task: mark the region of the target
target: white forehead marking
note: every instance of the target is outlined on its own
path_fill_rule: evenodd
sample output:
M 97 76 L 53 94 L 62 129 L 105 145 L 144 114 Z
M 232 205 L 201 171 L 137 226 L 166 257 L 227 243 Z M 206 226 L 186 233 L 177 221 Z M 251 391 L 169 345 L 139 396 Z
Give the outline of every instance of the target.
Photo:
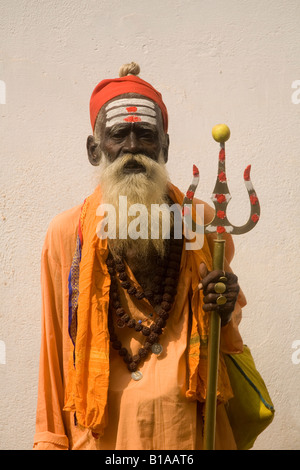
M 108 104 L 106 108 L 106 127 L 111 127 L 116 124 L 127 122 L 146 122 L 153 125 L 157 125 L 156 116 L 155 106 L 153 102 L 149 100 L 145 99 L 133 98 L 122 98 L 124 99 L 117 100 Z
M 108 120 L 118 115 L 125 114 L 123 115 L 136 114 L 140 114 L 148 116 L 156 117 L 156 112 L 153 110 L 149 108 L 141 106 L 129 106 L 127 107 L 120 107 L 114 108 L 110 110 L 106 113 L 106 116 L 107 120 Z
M 106 106 L 106 111 L 107 111 L 112 108 L 119 106 L 127 107 L 130 106 L 146 106 L 155 109 L 155 104 L 151 101 L 147 99 L 131 98 L 121 98 L 123 99 L 116 100 L 110 103 Z
M 146 122 L 155 126 L 157 125 L 157 123 L 156 118 L 154 118 L 147 116 L 143 115 L 139 116 L 134 115 L 130 114 L 132 115 L 121 115 L 111 119 L 110 120 L 106 122 L 106 127 L 111 127 L 116 124 L 118 124 L 126 122 Z

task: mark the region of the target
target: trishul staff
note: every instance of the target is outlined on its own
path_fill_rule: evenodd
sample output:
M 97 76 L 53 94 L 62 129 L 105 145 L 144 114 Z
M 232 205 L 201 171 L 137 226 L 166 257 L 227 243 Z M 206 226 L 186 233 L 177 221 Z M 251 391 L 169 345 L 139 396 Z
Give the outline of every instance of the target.
M 225 142 L 230 138 L 230 130 L 225 124 L 221 124 L 214 127 L 212 131 L 213 138 L 220 143 L 219 159 L 218 164 L 218 174 L 214 190 L 211 198 L 215 207 L 215 215 L 212 221 L 200 228 L 204 234 L 216 233 L 218 238 L 214 239 L 213 264 L 213 270 L 224 270 L 225 241 L 222 237 L 225 232 L 233 235 L 243 234 L 253 229 L 259 219 L 260 211 L 260 207 L 258 199 L 250 179 L 250 165 L 244 170 L 244 182 L 249 195 L 251 211 L 247 223 L 239 227 L 232 225 L 228 220 L 226 210 L 231 197 L 227 183 L 225 168 Z M 204 435 L 204 450 L 213 450 L 215 446 L 216 413 L 219 352 L 221 321 L 220 316 L 217 311 L 211 311 L 208 347 L 208 363 L 207 392 L 205 408 Z M 194 164 L 193 171 L 193 180 L 187 192 L 183 202 L 184 207 L 192 204 L 194 194 L 199 182 L 199 171 Z M 227 300 L 225 295 L 221 295 L 226 291 L 226 279 L 225 274 L 215 286 L 215 291 L 219 296 L 216 301 L 218 305 L 224 305 Z M 199 232 L 197 229 L 197 224 L 188 217 L 182 216 L 189 229 Z

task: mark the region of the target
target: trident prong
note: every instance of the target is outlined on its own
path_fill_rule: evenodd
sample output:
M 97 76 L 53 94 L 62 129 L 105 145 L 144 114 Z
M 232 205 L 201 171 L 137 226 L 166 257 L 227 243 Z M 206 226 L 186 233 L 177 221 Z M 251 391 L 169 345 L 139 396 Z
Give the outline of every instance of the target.
M 226 213 L 227 206 L 231 198 L 228 187 L 225 169 L 225 141 L 229 139 L 230 131 L 226 125 L 221 124 L 214 127 L 212 133 L 215 140 L 220 143 L 218 170 L 218 174 L 217 179 L 213 193 L 211 197 L 215 207 L 215 213 L 214 217 L 210 223 L 201 225 L 194 221 L 191 216 L 192 212 L 188 206 L 192 205 L 195 192 L 199 183 L 199 172 L 197 167 L 193 165 L 193 180 L 183 200 L 183 220 L 187 227 L 194 232 L 208 234 L 217 233 L 217 237 L 214 240 L 213 265 L 213 270 L 220 270 L 224 271 L 225 247 L 225 241 L 222 237 L 224 233 L 228 233 L 232 235 L 239 234 L 243 234 L 253 229 L 259 219 L 260 211 L 260 205 L 254 189 L 250 179 L 250 165 L 244 170 L 244 180 L 250 201 L 251 209 L 249 218 L 246 224 L 239 227 L 232 225 L 228 220 Z M 204 439 L 203 446 L 204 450 L 213 450 L 215 446 L 216 410 L 220 337 L 221 323 L 220 316 L 218 311 L 212 311 L 210 317 L 210 326 L 208 344 L 208 358 L 207 387 L 205 409 L 204 434 Z
M 220 146 L 218 169 L 218 175 L 211 199 L 215 207 L 215 217 L 207 224 L 201 226 L 191 219 L 191 217 L 185 217 L 185 213 L 183 216 L 184 221 L 193 232 L 198 231 L 207 234 L 216 233 L 220 235 L 224 233 L 229 233 L 233 235 L 243 234 L 248 232 L 254 228 L 260 216 L 260 206 L 259 201 L 251 181 L 250 176 L 251 165 L 247 166 L 244 172 L 244 182 L 249 196 L 250 204 L 250 215 L 248 220 L 243 226 L 235 226 L 228 221 L 226 210 L 231 197 L 227 182 L 225 167 L 225 143 L 221 141 Z M 184 208 L 192 204 L 195 192 L 199 183 L 199 173 L 198 169 L 194 164 L 193 169 L 193 180 L 187 192 L 183 201 Z

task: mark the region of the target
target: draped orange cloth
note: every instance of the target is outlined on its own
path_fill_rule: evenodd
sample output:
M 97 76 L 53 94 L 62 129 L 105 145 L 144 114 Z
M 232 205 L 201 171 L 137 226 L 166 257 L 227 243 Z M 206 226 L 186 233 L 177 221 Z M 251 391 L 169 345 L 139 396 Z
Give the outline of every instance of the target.
M 90 429 L 102 436 L 109 420 L 107 405 L 110 368 L 110 344 L 107 320 L 108 316 L 110 281 L 110 277 L 107 270 L 106 261 L 108 250 L 106 240 L 100 239 L 97 234 L 97 226 L 101 218 L 95 214 L 101 201 L 101 191 L 99 186 L 92 195 L 86 199 L 81 214 L 81 227 L 83 243 L 80 267 L 78 308 L 77 315 L 77 329 L 75 349 L 75 368 L 73 362 L 73 354 L 70 360 L 64 410 L 75 412 L 79 426 Z M 209 324 L 209 315 L 202 310 L 202 291 L 197 290 L 200 281 L 199 266 L 202 261 L 211 269 L 212 263 L 210 248 L 205 236 L 202 249 L 191 251 L 183 250 L 177 296 L 170 315 L 175 318 L 180 315 L 180 311 L 190 302 L 192 313 L 191 333 L 188 342 L 188 360 L 189 378 L 186 396 L 187 400 L 197 400 L 204 403 L 206 396 L 207 343 Z M 226 367 L 221 354 L 219 365 L 218 397 L 219 403 L 224 403 L 232 397 L 232 392 L 227 374 Z M 174 202 L 182 205 L 183 195 L 175 186 L 169 183 L 169 195 Z M 236 344 L 230 348 L 236 352 L 242 349 L 241 338 L 236 334 Z M 191 272 L 191 286 L 185 286 L 185 272 Z M 120 367 L 124 367 L 124 363 L 120 362 Z

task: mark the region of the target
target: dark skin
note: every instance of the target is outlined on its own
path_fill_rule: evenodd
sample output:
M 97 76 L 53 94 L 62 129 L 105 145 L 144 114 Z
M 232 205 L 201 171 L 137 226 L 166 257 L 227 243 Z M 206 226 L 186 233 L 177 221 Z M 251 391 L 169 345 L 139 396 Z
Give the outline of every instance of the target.
M 221 325 L 224 326 L 230 321 L 240 289 L 238 283 L 238 279 L 236 275 L 229 272 L 225 272 L 225 277 L 227 278 L 226 285 L 226 293 L 222 294 L 226 296 L 227 300 L 226 304 L 220 306 L 215 303 L 220 294 L 215 293 L 214 288 L 215 284 L 219 281 L 220 277 L 224 275 L 224 271 L 216 270 L 209 272 L 205 264 L 201 262 L 199 271 L 202 279 L 200 287 L 198 288 L 203 289 L 204 296 L 203 301 L 204 301 L 203 310 L 207 312 L 212 311 L 217 311 L 221 317 Z
M 107 158 L 110 162 L 114 162 L 118 158 L 129 153 L 133 155 L 140 153 L 145 155 L 153 160 L 158 161 L 160 152 L 162 152 L 165 164 L 168 160 L 169 136 L 164 132 L 162 116 L 159 107 L 155 104 L 157 115 L 157 125 L 155 126 L 145 122 L 125 123 L 117 124 L 110 128 L 106 127 L 105 108 L 103 107 L 98 116 L 93 136 L 88 136 L 87 143 L 87 150 L 90 163 L 95 166 L 100 164 L 101 155 L 103 151 Z M 222 295 L 226 296 L 227 300 L 226 304 L 221 306 L 215 304 L 219 294 L 215 293 L 214 288 L 220 277 L 224 276 L 224 272 L 215 270 L 210 272 L 204 263 L 199 266 L 200 275 L 202 279 L 199 289 L 203 289 L 204 297 L 203 299 L 204 303 L 203 308 L 205 312 L 217 311 L 221 318 L 221 325 L 224 326 L 229 322 L 236 303 L 240 288 L 238 284 L 237 276 L 230 272 L 225 272 L 226 282 L 226 292 Z M 145 171 L 143 167 L 135 163 L 131 163 L 124 169 L 124 173 L 136 173 Z M 124 97 L 142 97 L 132 94 L 130 95 L 119 95 L 117 99 Z M 144 278 L 150 280 L 147 274 Z M 134 260 L 132 260 L 132 267 L 134 267 Z
M 127 153 L 135 154 L 142 153 L 153 160 L 158 161 L 159 154 L 162 150 L 165 163 L 168 161 L 169 137 L 164 131 L 162 117 L 159 107 L 155 104 L 157 116 L 157 125 L 155 126 L 145 122 L 127 123 L 117 124 L 110 128 L 106 127 L 105 108 L 102 108 L 97 118 L 94 135 L 87 138 L 87 150 L 90 163 L 94 165 L 99 165 L 101 157 L 101 151 L 105 153 L 110 162 L 114 162 L 117 158 L 122 156 Z M 127 97 L 139 97 L 139 95 L 131 94 L 117 96 L 115 100 Z M 132 168 L 132 171 L 136 172 L 139 170 Z

